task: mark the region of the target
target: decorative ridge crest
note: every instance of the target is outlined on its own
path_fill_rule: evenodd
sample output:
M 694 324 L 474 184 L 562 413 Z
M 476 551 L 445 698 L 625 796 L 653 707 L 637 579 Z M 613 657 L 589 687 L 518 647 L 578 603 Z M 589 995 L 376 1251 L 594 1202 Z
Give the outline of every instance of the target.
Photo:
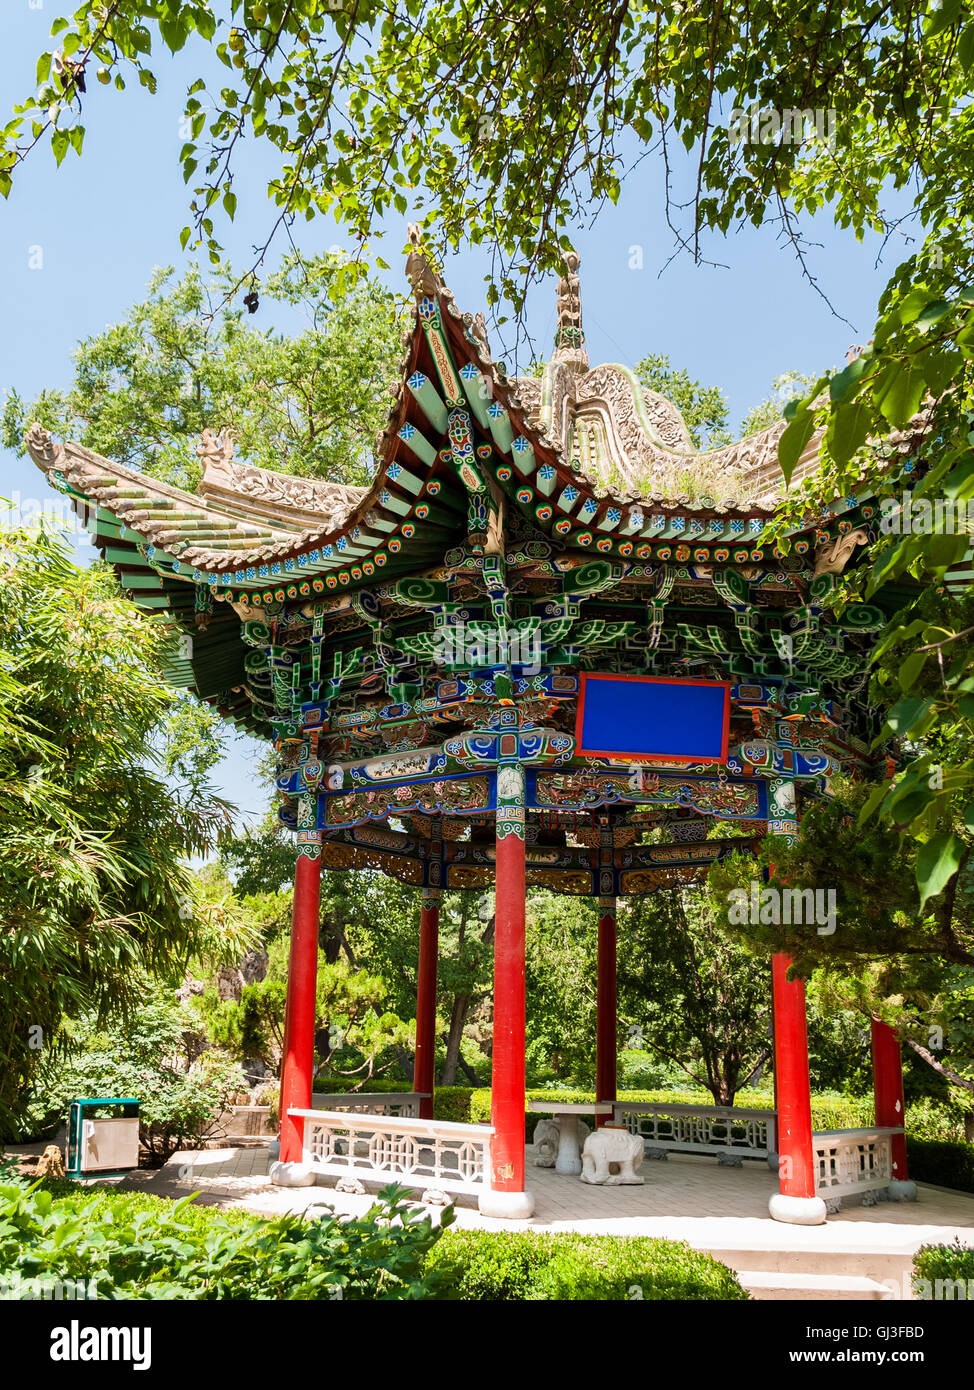
M 552 360 L 562 362 L 578 375 L 589 371 L 589 361 L 582 324 L 582 319 L 579 269 L 580 257 L 576 251 L 570 250 L 563 254 L 565 270 L 557 285 L 557 298 L 558 324 L 555 335 L 555 349 Z

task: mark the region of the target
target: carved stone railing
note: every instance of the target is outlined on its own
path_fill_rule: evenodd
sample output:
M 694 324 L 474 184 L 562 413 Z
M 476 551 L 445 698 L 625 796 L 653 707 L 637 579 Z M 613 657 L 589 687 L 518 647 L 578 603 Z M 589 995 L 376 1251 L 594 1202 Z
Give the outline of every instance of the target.
M 478 1196 L 490 1188 L 490 1141 L 494 1127 L 453 1122 L 312 1109 L 290 1109 L 288 1114 L 303 1121 L 303 1163 L 320 1173 L 338 1178 L 338 1190 L 364 1191 L 363 1180 L 396 1181 L 427 1194 L 428 1199 L 435 1200 L 438 1193 L 469 1193 Z
M 633 1133 L 643 1137 L 647 1154 L 673 1152 L 712 1154 L 731 1162 L 746 1158 L 765 1159 L 776 1150 L 776 1111 L 766 1109 L 739 1109 L 735 1107 L 700 1106 L 646 1102 L 615 1102 L 613 1106 L 613 1122 L 623 1124 Z
M 371 1114 L 404 1117 L 418 1117 L 421 1100 L 429 1098 L 429 1093 L 407 1093 L 380 1092 L 376 1093 L 312 1093 L 312 1103 L 313 1109 L 361 1114 Z
M 816 1194 L 827 1201 L 838 1201 L 845 1196 L 886 1189 L 892 1180 L 891 1139 L 895 1135 L 904 1133 L 901 1128 L 871 1128 L 839 1130 L 813 1133 L 812 1139 Z

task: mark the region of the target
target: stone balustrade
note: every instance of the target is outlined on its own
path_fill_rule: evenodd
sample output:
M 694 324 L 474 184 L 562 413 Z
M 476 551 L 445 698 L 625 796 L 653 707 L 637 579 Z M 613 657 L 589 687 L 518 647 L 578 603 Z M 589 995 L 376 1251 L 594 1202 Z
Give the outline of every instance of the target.
M 630 1131 L 644 1138 L 647 1154 L 673 1152 L 712 1154 L 729 1162 L 745 1158 L 766 1159 L 775 1152 L 777 1112 L 766 1109 L 742 1109 L 735 1107 L 701 1106 L 647 1102 L 614 1102 L 613 1107 L 613 1122 L 624 1124 Z
M 397 1182 L 423 1192 L 425 1200 L 447 1200 L 446 1193 L 466 1193 L 479 1196 L 490 1189 L 490 1141 L 494 1127 L 345 1110 L 291 1109 L 288 1114 L 303 1121 L 303 1164 L 316 1173 L 337 1178 L 341 1190 L 362 1190 L 363 1181 Z
M 836 1203 L 846 1196 L 887 1189 L 892 1179 L 892 1137 L 903 1132 L 902 1128 L 871 1128 L 838 1130 L 812 1133 L 816 1194 L 827 1201 Z

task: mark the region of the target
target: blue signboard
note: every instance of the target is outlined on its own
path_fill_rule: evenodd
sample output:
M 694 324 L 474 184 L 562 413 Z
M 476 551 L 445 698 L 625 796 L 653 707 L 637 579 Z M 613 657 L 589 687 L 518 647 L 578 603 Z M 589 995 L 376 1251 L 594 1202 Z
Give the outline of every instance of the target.
M 577 752 L 583 755 L 679 762 L 727 762 L 731 683 L 691 679 L 587 674 L 581 674 L 576 729 Z

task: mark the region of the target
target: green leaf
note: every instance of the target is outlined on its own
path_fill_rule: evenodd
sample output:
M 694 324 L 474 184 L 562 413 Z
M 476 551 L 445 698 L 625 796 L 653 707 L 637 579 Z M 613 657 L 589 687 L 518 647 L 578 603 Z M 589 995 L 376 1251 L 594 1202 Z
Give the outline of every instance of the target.
M 936 701 L 919 697 L 910 697 L 902 700 L 892 707 L 887 714 L 887 725 L 892 732 L 899 736 L 907 736 L 913 733 L 922 732 Z
M 962 0 L 940 0 L 939 4 L 935 3 L 930 4 L 928 15 L 924 25 L 924 36 L 929 37 L 934 36 L 954 24 L 960 14 Z
M 946 497 L 952 500 L 967 499 L 974 497 L 974 457 L 969 456 L 962 459 L 949 473 L 943 484 L 943 492 Z
M 933 395 L 940 396 L 957 379 L 963 367 L 963 354 L 957 351 L 934 347 L 923 354 L 924 370 L 929 387 Z
M 781 436 L 778 449 L 778 461 L 787 484 L 790 480 L 796 465 L 815 430 L 815 417 L 813 411 L 804 406 L 795 412 L 795 417 Z
M 906 361 L 894 360 L 881 375 L 874 388 L 874 398 L 880 411 L 893 428 L 903 428 L 917 412 L 924 393 L 926 383 L 921 365 L 915 358 Z
M 916 327 L 921 331 L 926 331 L 949 313 L 952 307 L 949 303 L 943 300 L 938 300 L 927 305 L 918 316 L 916 320 Z
M 834 403 L 841 403 L 847 399 L 863 374 L 869 366 L 875 365 L 870 357 L 864 354 L 854 360 L 832 378 L 829 385 L 830 397 Z
M 927 659 L 928 653 L 918 651 L 911 654 L 900 666 L 897 673 L 897 678 L 901 689 L 904 693 L 908 692 L 915 682 Z
M 917 286 L 910 290 L 901 303 L 897 312 L 897 316 L 903 325 L 909 325 L 916 321 L 930 299 L 930 290 L 925 286 Z
M 922 908 L 928 899 L 942 892 L 959 867 L 966 849 L 964 842 L 955 833 L 943 831 L 935 835 L 919 848 L 916 865 L 916 880 L 919 888 Z
M 858 816 L 858 823 L 861 827 L 884 800 L 888 793 L 892 784 L 887 781 L 880 781 L 872 788 Z
M 970 545 L 970 538 L 965 534 L 944 532 L 922 537 L 922 554 L 924 562 L 928 567 L 936 569 L 946 569 L 963 559 Z
M 828 428 L 826 442 L 829 453 L 835 462 L 841 465 L 847 463 L 866 440 L 872 420 L 872 410 L 866 402 L 859 401 L 851 404 L 841 404 L 833 411 Z
M 906 829 L 921 816 L 937 798 L 937 793 L 925 783 L 911 786 L 884 807 L 884 819 L 901 829 Z
M 177 52 L 184 46 L 189 32 L 188 26 L 182 17 L 170 18 L 159 18 L 159 31 L 164 41 L 172 52 Z
M 974 23 L 967 25 L 961 34 L 958 43 L 957 52 L 959 60 L 964 69 L 969 71 L 974 61 Z

